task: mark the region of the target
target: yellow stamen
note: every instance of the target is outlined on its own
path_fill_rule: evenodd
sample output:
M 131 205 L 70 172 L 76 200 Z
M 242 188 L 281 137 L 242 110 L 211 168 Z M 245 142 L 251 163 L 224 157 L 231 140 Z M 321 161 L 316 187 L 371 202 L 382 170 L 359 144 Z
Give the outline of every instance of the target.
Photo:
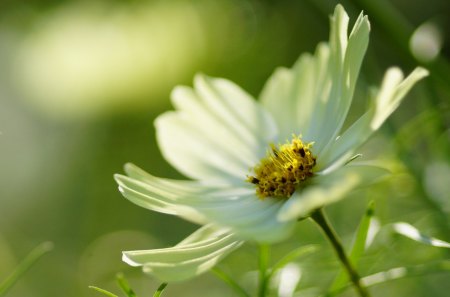
M 300 184 L 313 175 L 312 169 L 316 163 L 316 157 L 313 156 L 310 150 L 313 143 L 304 144 L 298 136 L 293 135 L 292 142 L 277 146 L 271 144 L 271 150 L 267 153 L 267 157 L 263 158 L 259 164 L 254 167 L 254 175 L 248 177 L 247 181 L 256 185 L 256 193 L 262 199 L 266 197 L 270 197 L 289 198 L 295 191 Z

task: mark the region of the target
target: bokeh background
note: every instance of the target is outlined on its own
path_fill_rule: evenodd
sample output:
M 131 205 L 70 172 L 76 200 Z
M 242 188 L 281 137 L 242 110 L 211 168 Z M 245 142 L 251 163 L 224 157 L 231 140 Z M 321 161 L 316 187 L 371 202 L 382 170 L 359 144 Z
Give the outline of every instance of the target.
M 121 262 L 121 250 L 172 246 L 197 227 L 176 218 L 150 212 L 132 204 L 121 196 L 112 177 L 114 173 L 122 172 L 123 163 L 132 162 L 158 176 L 183 178 L 162 159 L 155 140 L 153 121 L 157 115 L 171 108 L 169 98 L 171 89 L 178 84 L 190 85 L 196 72 L 231 79 L 256 96 L 276 66 L 291 66 L 302 51 L 312 52 L 319 41 L 327 40 L 329 29 L 328 17 L 338 2 L 324 0 L 270 1 L 242 0 L 142 1 L 0 0 L 0 280 L 5 278 L 32 248 L 44 241 L 53 241 L 55 249 L 42 258 L 14 287 L 6 296 L 102 296 L 87 287 L 94 284 L 120 294 L 114 280 L 116 272 L 123 272 L 139 296 L 151 296 L 160 282 Z M 327 208 L 332 220 L 347 247 L 369 200 L 375 200 L 375 210 L 381 226 L 398 221 L 409 222 L 427 234 L 449 241 L 450 181 L 450 107 L 450 2 L 446 0 L 341 0 L 353 22 L 362 9 L 368 14 L 372 25 L 371 39 L 349 119 L 355 120 L 367 105 L 367 87 L 379 84 L 386 67 L 396 64 L 408 73 L 418 64 L 431 70 L 431 76 L 414 88 L 405 101 L 374 138 L 361 149 L 365 159 L 379 159 L 395 173 L 386 181 L 353 194 L 345 200 Z M 331 283 L 339 265 L 317 228 L 310 221 L 300 223 L 293 239 L 273 246 L 274 261 L 296 246 L 312 243 L 323 244 L 321 252 L 295 264 L 302 271 L 298 296 L 314 296 L 315 288 L 323 288 Z M 360 271 L 365 275 L 394 267 L 436 262 L 449 257 L 449 251 L 418 244 L 405 238 L 381 232 L 363 259 Z M 450 290 L 449 273 L 430 272 L 418 276 L 391 282 L 372 288 L 373 296 L 446 296 Z M 169 285 L 165 296 L 233 296 L 232 292 L 210 273 L 189 282 Z M 246 287 L 251 289 L 255 279 L 256 247 L 248 243 L 219 265 L 231 273 Z M 351 290 L 341 296 L 353 296 Z

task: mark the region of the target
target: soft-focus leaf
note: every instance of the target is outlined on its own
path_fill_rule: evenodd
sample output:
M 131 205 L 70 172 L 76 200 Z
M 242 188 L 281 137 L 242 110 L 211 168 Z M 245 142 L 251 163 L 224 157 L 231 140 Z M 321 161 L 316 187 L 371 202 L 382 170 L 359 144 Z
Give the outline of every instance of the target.
M 118 285 L 128 297 L 137 297 L 133 290 L 130 287 L 123 274 L 119 273 L 118 275 L 117 273 L 116 280 Z
M 398 267 L 390 269 L 389 270 L 373 274 L 362 278 L 361 280 L 365 286 L 372 286 L 376 285 L 390 281 L 399 279 L 409 277 L 424 275 L 428 275 L 432 273 L 450 272 L 450 260 L 445 260 L 440 262 L 430 263 L 408 267 Z
M 107 296 L 114 297 L 118 297 L 118 296 L 106 290 L 102 289 L 98 287 L 93 286 L 89 286 L 89 288 L 101 293 Z
M 39 245 L 29 253 L 26 257 L 8 277 L 4 281 L 0 283 L 0 296 L 4 296 L 9 290 L 32 266 L 32 265 L 44 255 L 52 250 L 54 246 L 52 242 L 44 242 Z
M 157 297 L 161 296 L 162 292 L 164 291 L 168 284 L 169 283 L 163 283 L 158 287 L 157 291 L 153 294 L 153 297 Z
M 423 234 L 417 229 L 413 226 L 407 223 L 403 222 L 398 222 L 400 223 L 396 223 L 391 226 L 393 231 L 399 234 L 421 243 L 435 247 L 450 248 L 450 243 L 446 242 L 442 240 L 427 236 Z
M 361 280 L 364 286 L 369 287 L 404 278 L 420 276 L 424 275 L 428 275 L 436 273 L 446 273 L 450 272 L 450 260 L 441 261 L 418 265 L 414 266 L 404 267 L 398 267 L 387 270 L 363 277 Z M 351 287 L 350 283 L 347 283 L 344 287 L 321 296 L 325 296 L 329 297 L 336 296 Z
M 213 268 L 212 268 L 211 272 L 217 277 L 225 283 L 231 288 L 235 291 L 235 293 L 242 297 L 250 297 L 250 296 L 236 281 L 223 271 L 217 267 Z
M 293 250 L 286 255 L 277 262 L 270 271 L 269 278 L 273 276 L 278 270 L 282 268 L 289 263 L 294 261 L 299 258 L 304 257 L 312 253 L 316 252 L 319 248 L 317 245 L 306 245 L 308 246 L 303 246 Z
M 366 211 L 360 222 L 354 241 L 349 258 L 353 265 L 357 266 L 360 258 L 364 252 L 366 244 L 366 241 L 371 221 L 373 217 L 374 211 L 374 204 L 372 200 L 368 206 Z M 345 272 L 341 269 L 339 273 L 335 279 L 329 291 L 333 291 L 343 286 L 347 282 L 348 278 Z

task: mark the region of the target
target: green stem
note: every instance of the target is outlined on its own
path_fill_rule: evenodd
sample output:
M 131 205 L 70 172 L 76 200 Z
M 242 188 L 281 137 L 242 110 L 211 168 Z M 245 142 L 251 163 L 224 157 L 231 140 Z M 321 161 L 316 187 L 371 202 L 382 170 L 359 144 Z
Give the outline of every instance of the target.
M 362 284 L 361 279 L 356 270 L 351 263 L 345 252 L 342 244 L 339 238 L 326 217 L 322 209 L 318 209 L 312 213 L 311 218 L 317 223 L 324 233 L 332 245 L 337 255 L 343 266 L 347 272 L 351 281 L 355 287 L 357 291 L 361 297 L 370 297 L 370 295 L 366 288 Z
M 270 249 L 269 245 L 263 244 L 260 245 L 259 264 L 259 282 L 258 297 L 265 297 L 266 295 L 268 283 L 268 270 L 270 255 Z

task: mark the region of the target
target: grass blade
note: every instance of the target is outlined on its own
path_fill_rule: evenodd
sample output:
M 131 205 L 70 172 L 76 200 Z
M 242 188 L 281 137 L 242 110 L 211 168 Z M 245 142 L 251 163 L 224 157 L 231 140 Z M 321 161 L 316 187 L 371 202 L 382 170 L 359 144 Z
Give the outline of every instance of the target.
M 156 292 L 153 295 L 153 297 L 157 297 L 161 296 L 162 293 L 166 287 L 167 287 L 168 283 L 162 283 L 158 288 Z
M 116 280 L 118 285 L 127 296 L 128 297 L 138 297 L 130 287 L 123 274 L 122 273 L 118 273 L 116 276 Z
M 44 255 L 53 249 L 54 246 L 52 242 L 44 242 L 39 245 L 30 252 L 26 257 L 16 268 L 0 285 L 0 296 L 4 296 L 11 288 L 36 262 L 38 260 Z
M 89 288 L 99 292 L 107 296 L 112 297 L 118 297 L 118 296 L 106 290 L 102 289 L 98 287 L 93 286 L 89 286 Z

